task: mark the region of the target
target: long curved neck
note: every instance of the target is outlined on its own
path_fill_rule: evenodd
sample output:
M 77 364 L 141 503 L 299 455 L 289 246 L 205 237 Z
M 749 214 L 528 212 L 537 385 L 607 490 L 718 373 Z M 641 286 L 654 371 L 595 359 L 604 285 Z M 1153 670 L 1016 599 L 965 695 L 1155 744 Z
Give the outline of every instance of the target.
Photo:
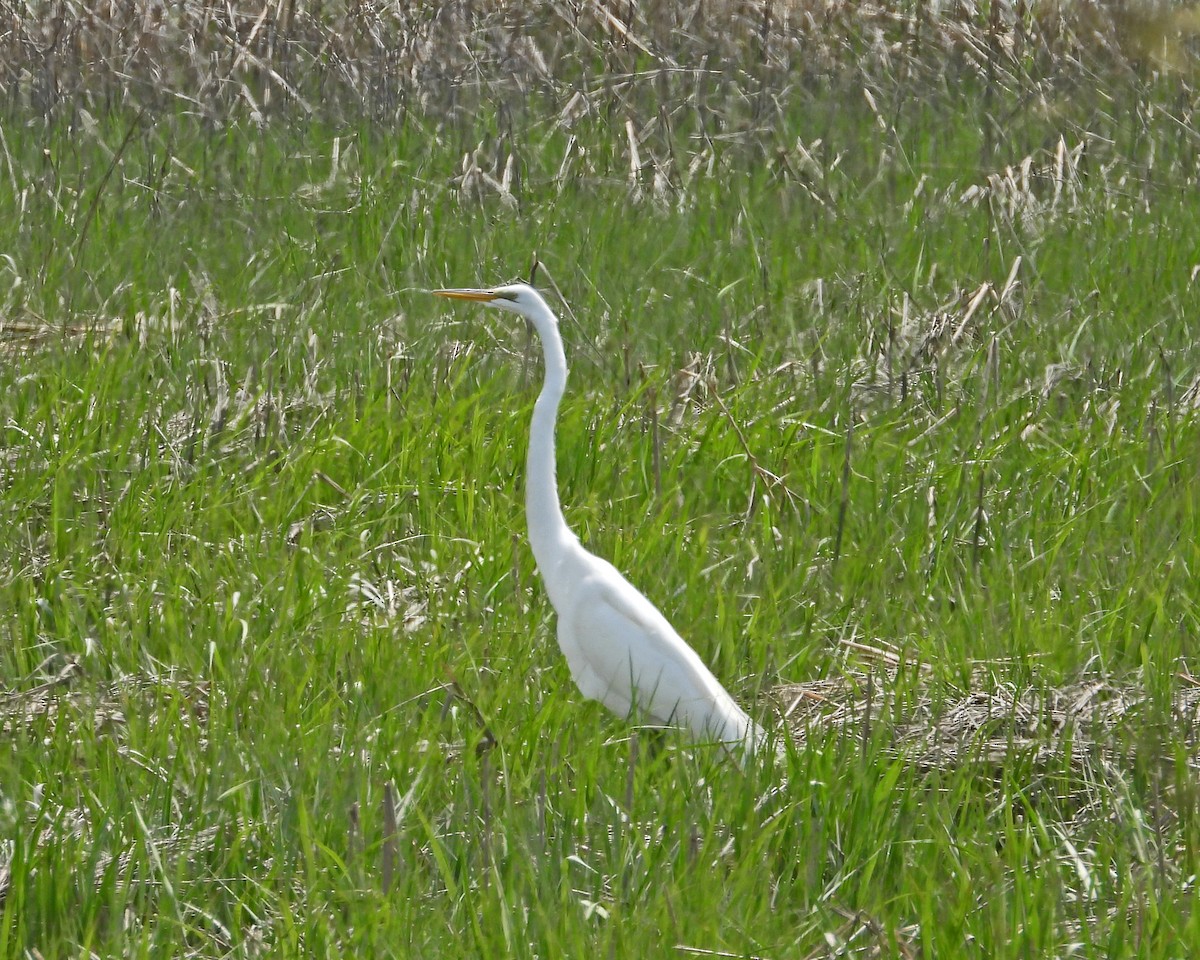
M 548 321 L 536 323 L 544 354 L 545 381 L 535 405 L 531 423 L 527 461 L 526 506 L 530 545 L 543 577 L 552 576 L 551 565 L 557 554 L 555 547 L 573 537 L 562 514 L 556 483 L 555 427 L 559 404 L 566 386 L 567 367 L 563 344 L 554 321 L 551 316 Z

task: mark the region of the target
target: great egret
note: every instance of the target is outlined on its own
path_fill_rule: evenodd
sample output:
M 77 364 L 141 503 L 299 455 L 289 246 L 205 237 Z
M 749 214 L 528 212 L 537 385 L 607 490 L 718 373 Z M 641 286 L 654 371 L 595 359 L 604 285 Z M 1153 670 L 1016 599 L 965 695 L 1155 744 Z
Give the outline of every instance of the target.
M 567 525 L 559 503 L 555 472 L 555 422 L 568 371 L 557 319 L 537 290 L 523 283 L 488 289 L 448 289 L 431 291 L 441 297 L 477 302 L 517 314 L 532 322 L 544 350 L 545 382 L 533 409 L 527 460 L 526 505 L 529 542 L 549 598 L 558 616 L 557 636 L 575 682 L 585 697 L 599 701 L 615 713 L 626 718 L 636 706 L 640 716 L 661 724 L 685 726 L 697 740 L 713 740 L 748 755 L 757 751 L 764 739 L 763 732 L 743 711 L 657 608 L 608 562 L 587 552 Z

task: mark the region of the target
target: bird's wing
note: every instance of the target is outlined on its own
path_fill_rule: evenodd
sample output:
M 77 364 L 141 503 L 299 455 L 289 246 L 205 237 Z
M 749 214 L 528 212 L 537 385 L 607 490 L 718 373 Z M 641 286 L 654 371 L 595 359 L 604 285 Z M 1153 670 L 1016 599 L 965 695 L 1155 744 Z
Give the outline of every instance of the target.
M 689 727 L 698 737 L 716 736 L 722 739 L 742 739 L 750 725 L 748 719 L 692 649 L 671 626 L 659 611 L 613 569 L 609 575 L 591 578 L 577 597 L 568 622 L 576 650 L 567 651 L 573 674 L 584 695 L 603 702 L 616 712 L 627 715 L 635 701 L 643 716 L 661 723 L 677 723 Z

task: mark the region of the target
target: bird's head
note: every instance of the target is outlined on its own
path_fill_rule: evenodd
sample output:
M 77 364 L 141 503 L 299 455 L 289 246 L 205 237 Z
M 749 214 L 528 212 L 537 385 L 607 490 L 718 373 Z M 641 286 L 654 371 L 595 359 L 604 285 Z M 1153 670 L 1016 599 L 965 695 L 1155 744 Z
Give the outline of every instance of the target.
M 548 321 L 552 323 L 557 322 L 542 296 L 531 286 L 521 283 L 487 289 L 445 289 L 430 291 L 435 295 L 453 299 L 477 302 L 518 314 L 533 322 L 540 328 L 541 324 Z

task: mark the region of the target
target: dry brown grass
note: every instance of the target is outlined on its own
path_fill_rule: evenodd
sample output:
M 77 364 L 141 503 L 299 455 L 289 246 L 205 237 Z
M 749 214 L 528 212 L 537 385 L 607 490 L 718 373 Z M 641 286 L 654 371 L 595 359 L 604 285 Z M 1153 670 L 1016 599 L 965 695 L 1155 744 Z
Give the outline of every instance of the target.
M 886 750 L 927 774 L 966 768 L 998 783 L 1004 771 L 1020 765 L 1057 798 L 1084 809 L 1100 802 L 1097 792 L 1118 790 L 1128 782 L 1136 762 L 1167 780 L 1182 760 L 1171 753 L 1157 754 L 1153 744 L 1184 743 L 1188 753 L 1182 761 L 1193 776 L 1200 771 L 1200 681 L 1182 668 L 1165 703 L 1134 678 L 1120 682 L 1093 671 L 1060 683 L 1019 686 L 1013 682 L 1011 664 L 981 663 L 964 683 L 937 681 L 929 667 L 878 646 L 846 642 L 840 672 L 811 682 L 781 684 L 768 695 L 797 745 L 834 735 L 864 741 L 882 737 Z M 1168 806 L 1158 812 L 1170 815 Z
M 1080 76 L 1102 65 L 1190 72 L 1192 39 L 1200 23 L 1188 9 L 1166 4 L 983 2 L 959 0 L 933 12 L 928 3 L 853 3 L 836 0 L 695 0 L 663 4 L 583 0 L 535 5 L 511 2 L 290 1 L 241 3 L 57 0 L 51 3 L 0 3 L 0 86 L 10 104 L 43 113 L 110 106 L 171 107 L 196 112 L 218 124 L 243 114 L 259 121 L 284 106 L 319 115 L 403 118 L 411 112 L 444 116 L 485 106 L 510 123 L 531 95 L 543 94 L 558 105 L 564 123 L 589 113 L 627 110 L 632 105 L 692 103 L 702 110 L 739 101 L 761 120 L 806 85 L 842 76 L 863 87 L 891 78 L 909 84 L 971 76 L 990 84 L 1025 87 L 1035 78 Z

